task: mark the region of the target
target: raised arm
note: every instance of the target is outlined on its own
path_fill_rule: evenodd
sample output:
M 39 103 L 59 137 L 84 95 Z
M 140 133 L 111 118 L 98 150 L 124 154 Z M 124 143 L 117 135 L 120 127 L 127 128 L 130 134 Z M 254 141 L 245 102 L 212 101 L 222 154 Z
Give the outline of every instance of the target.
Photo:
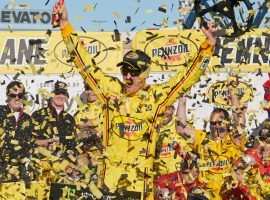
M 206 39 L 201 45 L 197 56 L 194 60 L 190 60 L 187 66 L 183 67 L 176 75 L 167 82 L 159 85 L 155 85 L 157 92 L 162 94 L 159 100 L 160 104 L 164 104 L 169 105 L 173 104 L 174 102 L 178 100 L 180 94 L 186 93 L 195 83 L 199 81 L 201 75 L 204 73 L 212 55 L 213 51 L 216 41 L 216 37 L 214 37 L 212 33 L 218 29 L 212 22 L 208 21 L 208 29 L 202 27 L 202 31 L 205 33 Z
M 241 145 L 244 141 L 246 137 L 246 133 L 245 129 L 246 123 L 245 110 L 246 110 L 244 105 L 241 105 L 239 96 L 237 93 L 237 87 L 239 84 L 238 77 L 236 76 L 230 76 L 228 80 L 228 89 L 231 101 L 232 110 L 233 120 L 234 121 L 233 126 L 233 130 L 234 138 L 238 145 Z
M 183 96 L 185 97 L 181 97 L 178 102 L 178 106 L 176 115 L 177 119 L 176 124 L 176 129 L 177 133 L 181 135 L 183 137 L 187 139 L 194 139 L 195 135 L 195 130 L 189 127 L 188 126 L 186 112 L 186 101 L 187 97 Z
M 95 93 L 102 102 L 106 101 L 105 100 L 105 96 L 111 92 L 120 93 L 122 90 L 122 84 L 118 79 L 105 74 L 96 64 L 94 60 L 90 55 L 86 49 L 83 43 L 79 38 L 75 32 L 68 19 L 67 8 L 63 5 L 61 10 L 61 14 L 59 14 L 60 24 L 61 33 L 67 48 L 70 54 L 71 58 L 70 58 L 75 64 L 79 72 L 83 78 L 90 86 Z M 57 4 L 55 5 L 53 13 L 57 12 L 56 8 Z

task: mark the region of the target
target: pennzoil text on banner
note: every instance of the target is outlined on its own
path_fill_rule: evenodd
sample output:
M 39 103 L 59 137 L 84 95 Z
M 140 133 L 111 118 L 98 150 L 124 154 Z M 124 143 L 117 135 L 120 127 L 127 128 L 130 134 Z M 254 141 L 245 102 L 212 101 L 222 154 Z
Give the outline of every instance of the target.
M 52 74 L 71 73 L 76 72 L 71 61 L 63 40 L 59 31 L 54 31 L 48 34 L 48 32 L 34 31 L 16 31 L 12 32 L 6 31 L 2 31 L 0 41 L 0 68 L 1 73 L 6 74 L 26 73 L 33 74 Z M 79 32 L 78 34 L 90 55 L 95 59 L 96 64 L 109 74 L 119 70 L 116 66 L 122 59 L 123 41 L 113 41 L 114 32 L 88 32 L 90 33 Z
M 27 31 L 16 31 L 12 32 L 6 31 L 2 31 L 0 41 L 0 70 L 2 74 L 14 74 L 18 73 L 41 74 L 48 74 L 77 73 L 68 54 L 59 31 L 53 31 L 50 36 L 45 32 L 37 31 L 33 32 Z M 137 33 L 133 40 L 132 49 L 139 49 L 147 53 L 152 58 L 151 72 L 175 71 L 181 69 L 189 59 L 197 55 L 200 45 L 205 39 L 202 32 L 198 30 L 145 30 Z M 229 68 L 233 68 L 242 72 L 256 72 L 259 70 L 263 72 L 270 72 L 269 64 L 270 56 L 270 30 L 266 29 L 255 29 L 238 38 L 220 38 L 217 43 L 214 54 L 210 61 L 207 70 L 219 72 L 225 71 Z M 115 66 L 122 60 L 123 54 L 123 41 L 114 41 L 114 32 L 79 32 L 78 34 L 90 55 L 94 58 L 97 65 L 106 73 L 119 73 L 119 69 Z
M 151 67 L 151 71 L 159 72 L 162 71 L 176 71 L 185 66 L 188 60 L 197 55 L 200 45 L 205 39 L 205 38 L 202 32 L 198 30 L 145 30 L 137 33 L 133 41 L 133 46 L 135 49 L 139 49 L 147 53 L 151 58 L 154 64 Z M 255 29 L 237 38 L 220 38 L 218 39 L 214 54 L 209 63 L 207 70 L 220 72 L 225 71 L 229 68 L 233 68 L 242 72 L 256 72 L 260 70 L 264 72 L 270 71 L 269 63 L 270 57 L 270 29 Z

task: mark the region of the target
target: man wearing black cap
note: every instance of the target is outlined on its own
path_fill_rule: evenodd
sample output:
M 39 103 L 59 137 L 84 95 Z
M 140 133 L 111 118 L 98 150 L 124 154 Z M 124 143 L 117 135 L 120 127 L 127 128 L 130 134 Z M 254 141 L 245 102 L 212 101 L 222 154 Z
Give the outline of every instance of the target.
M 105 148 L 103 152 L 106 158 L 104 161 L 104 170 L 101 174 L 103 178 L 103 183 L 107 186 L 105 192 L 114 193 L 113 196 L 118 196 L 117 191 L 126 198 L 141 199 L 153 199 L 153 166 L 157 135 L 158 126 L 166 107 L 176 101 L 180 94 L 187 91 L 191 86 L 197 82 L 203 73 L 207 63 L 206 62 L 212 54 L 216 39 L 211 33 L 217 29 L 210 21 L 208 24 L 209 29 L 202 28 L 208 39 L 202 45 L 197 58 L 174 77 L 169 82 L 158 85 L 146 85 L 146 79 L 150 71 L 151 60 L 144 52 L 137 50 L 126 53 L 123 60 L 119 65 L 124 81 L 122 82 L 118 79 L 104 74 L 94 61 L 81 43 L 68 20 L 65 6 L 63 6 L 59 18 L 62 35 L 65 43 L 81 75 L 94 91 L 102 103 L 104 122 L 103 144 Z M 59 13 L 57 5 L 54 9 L 54 15 Z
M 25 87 L 21 82 L 17 81 L 12 81 L 7 85 L 6 90 L 6 99 L 7 105 L 0 105 L 0 134 L 1 138 L 0 147 L 0 177 L 1 183 L 6 182 L 16 182 L 22 180 L 27 181 L 30 185 L 29 166 L 30 156 L 30 152 L 32 148 L 32 139 L 33 125 L 31 117 L 24 111 L 23 104 L 26 99 L 25 96 Z M 21 190 L 16 191 L 12 191 L 8 188 L 13 188 L 17 184 L 7 183 L 1 186 L 1 193 L 0 195 L 4 198 L 26 198 L 20 194 Z M 6 194 L 8 193 L 16 195 L 7 197 Z
M 73 116 L 72 116 L 64 110 L 64 105 L 68 98 L 69 98 L 69 94 L 67 88 L 67 84 L 61 81 L 57 81 L 54 85 L 49 102 L 47 107 L 41 109 L 36 111 L 32 114 L 33 122 L 35 126 L 35 133 L 34 137 L 35 139 L 35 143 L 38 147 L 35 151 L 33 160 L 38 160 L 35 167 L 39 172 L 39 177 L 38 175 L 39 184 L 43 186 L 39 191 L 38 195 L 48 199 L 49 199 L 50 192 L 46 191 L 50 189 L 51 185 L 47 184 L 49 179 L 51 182 L 57 181 L 58 176 L 53 175 L 51 172 L 55 167 L 55 159 L 53 163 L 53 158 L 57 157 L 62 160 L 67 160 L 71 163 L 76 161 L 68 159 L 72 156 L 74 156 L 76 144 L 75 139 L 75 121 Z M 49 152 L 45 150 L 49 150 L 51 154 L 44 155 L 42 152 Z
M 120 68 L 124 81 L 124 87 L 129 95 L 133 95 L 134 94 L 145 86 L 145 80 L 147 77 L 150 71 L 149 67 L 151 63 L 151 60 L 149 56 L 148 56 L 143 52 L 139 50 L 135 50 L 137 51 L 131 51 L 127 52 L 124 56 L 123 61 L 116 65 L 122 68 Z M 142 76 L 143 72 L 145 74 Z
M 67 84 L 61 81 L 57 81 L 54 86 L 54 90 L 52 92 L 52 96 L 48 106 L 39 110 L 35 111 L 32 115 L 35 124 L 36 130 L 36 139 L 35 143 L 39 146 L 45 147 L 50 149 L 50 145 L 54 142 L 58 142 L 66 148 L 70 150 L 74 150 L 75 146 L 74 133 L 75 135 L 75 122 L 74 117 L 65 111 L 64 110 L 64 105 L 69 96 L 67 89 Z

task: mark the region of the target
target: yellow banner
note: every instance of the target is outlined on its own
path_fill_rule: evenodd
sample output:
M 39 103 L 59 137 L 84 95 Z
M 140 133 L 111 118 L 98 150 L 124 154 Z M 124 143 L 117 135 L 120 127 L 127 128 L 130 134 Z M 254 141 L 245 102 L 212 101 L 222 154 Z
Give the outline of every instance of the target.
M 69 60 L 69 56 L 66 49 L 60 33 L 59 31 L 53 31 L 50 36 L 46 32 L 36 31 L 31 32 L 29 31 L 16 31 L 12 32 L 6 31 L 1 31 L 0 44 L 0 73 L 5 74 L 21 73 L 22 74 L 26 73 L 39 74 L 50 74 L 73 73 L 75 69 Z M 95 58 L 96 63 L 107 73 L 120 70 L 115 65 L 121 61 L 122 61 L 123 41 L 114 41 L 114 32 L 77 32 L 91 56 Z
M 133 41 L 133 48 L 142 50 L 150 56 L 153 62 L 152 68 L 151 70 L 155 72 L 166 71 L 171 71 L 178 70 L 181 65 L 185 65 L 188 59 L 195 57 L 201 44 L 205 39 L 203 32 L 196 30 L 145 30 L 137 33 Z M 214 53 L 215 57 L 212 57 L 208 70 L 219 71 L 226 71 L 229 67 L 244 72 L 251 72 L 270 71 L 269 63 L 270 57 L 270 29 L 255 29 L 238 38 L 219 38 Z
M 229 93 L 226 81 L 217 81 L 217 82 L 211 85 L 207 90 L 207 95 L 210 103 L 213 103 L 220 106 L 221 105 L 228 106 L 226 105 L 231 105 L 231 100 L 229 97 Z M 251 85 L 248 84 L 244 82 L 239 82 L 237 86 L 237 94 L 241 103 L 246 103 L 252 101 L 254 96 L 254 90 Z

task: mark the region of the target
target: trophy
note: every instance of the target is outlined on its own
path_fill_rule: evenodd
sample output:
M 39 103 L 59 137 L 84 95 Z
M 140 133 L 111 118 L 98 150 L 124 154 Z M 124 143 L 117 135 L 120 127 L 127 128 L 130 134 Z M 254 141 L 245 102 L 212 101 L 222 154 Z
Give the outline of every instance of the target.
M 221 1 L 211 6 L 206 7 L 208 8 L 204 8 L 202 0 L 195 0 L 194 3 L 195 12 L 197 17 L 200 21 L 200 24 L 206 28 L 207 24 L 205 19 L 213 18 L 218 26 L 219 25 L 222 29 L 214 33 L 214 35 L 224 37 L 232 38 L 237 37 L 242 35 L 250 30 L 253 22 L 254 16 L 254 11 L 251 4 L 249 0 L 231 0 Z M 238 12 L 236 16 L 236 12 Z
M 62 9 L 64 2 L 64 0 L 59 0 L 55 6 L 56 10 L 53 14 L 52 18 L 52 22 L 51 22 L 53 26 L 53 28 L 56 28 L 60 26 L 60 19 L 59 17 L 62 13 Z

